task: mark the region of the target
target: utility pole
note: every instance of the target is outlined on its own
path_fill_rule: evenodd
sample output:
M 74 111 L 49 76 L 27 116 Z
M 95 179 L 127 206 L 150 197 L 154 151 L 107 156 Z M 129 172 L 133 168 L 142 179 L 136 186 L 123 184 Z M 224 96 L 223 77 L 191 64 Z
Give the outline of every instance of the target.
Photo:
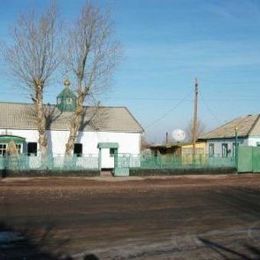
M 197 126 L 198 126 L 197 119 L 198 101 L 198 81 L 196 77 L 195 79 L 195 84 L 194 101 L 194 109 L 193 120 L 192 137 L 192 156 L 193 162 L 195 161 L 196 147 L 197 131 L 198 131 Z

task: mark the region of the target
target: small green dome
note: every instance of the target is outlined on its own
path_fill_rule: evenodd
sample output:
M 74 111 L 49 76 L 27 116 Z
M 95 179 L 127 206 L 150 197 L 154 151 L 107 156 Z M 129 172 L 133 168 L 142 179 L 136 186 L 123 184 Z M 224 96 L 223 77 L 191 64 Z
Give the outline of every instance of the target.
M 67 111 L 72 112 L 70 111 L 75 111 L 76 107 L 76 103 L 77 97 L 73 91 L 69 88 L 70 82 L 67 80 L 65 80 L 64 83 L 65 87 L 57 97 L 57 106 L 59 110 L 63 112 Z

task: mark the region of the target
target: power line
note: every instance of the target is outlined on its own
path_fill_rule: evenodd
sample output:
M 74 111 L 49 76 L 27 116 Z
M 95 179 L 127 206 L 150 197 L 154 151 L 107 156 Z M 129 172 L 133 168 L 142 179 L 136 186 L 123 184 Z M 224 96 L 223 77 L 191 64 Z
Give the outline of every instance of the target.
M 222 123 L 221 121 L 216 115 L 213 111 L 208 105 L 202 94 L 200 93 L 201 100 L 207 110 L 216 121 L 218 121 L 218 123 Z
M 177 101 L 181 99 L 177 98 L 157 98 L 141 97 L 105 97 L 105 99 L 115 99 L 130 100 L 135 100 L 139 101 L 137 100 L 143 101 L 147 100 L 148 101 Z M 191 98 L 190 101 L 192 101 Z
M 160 117 L 153 121 L 144 128 L 147 129 L 153 126 L 162 120 L 166 117 L 168 116 L 168 114 L 175 110 L 178 106 L 184 102 L 190 94 L 189 91 L 188 94 L 187 94 L 180 100 L 179 101 L 176 105 L 167 111 L 162 115 Z

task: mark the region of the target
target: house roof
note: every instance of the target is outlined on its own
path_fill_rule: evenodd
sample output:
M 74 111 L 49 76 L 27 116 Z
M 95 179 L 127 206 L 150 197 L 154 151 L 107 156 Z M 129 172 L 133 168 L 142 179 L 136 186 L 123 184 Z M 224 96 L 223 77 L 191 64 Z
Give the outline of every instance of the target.
M 230 138 L 234 138 L 235 136 L 236 127 L 237 129 L 237 136 L 240 137 L 246 137 L 250 135 L 260 135 L 260 126 L 259 119 L 260 115 L 258 114 L 256 115 L 248 115 L 239 117 L 215 129 L 207 133 L 202 135 L 199 139 L 213 139 Z
M 76 98 L 76 96 L 74 92 L 68 87 L 65 87 L 60 93 L 57 97 L 58 98 L 64 98 L 69 97 Z
M 126 107 L 84 107 L 84 118 L 80 127 L 80 131 L 100 131 L 129 132 L 138 133 L 143 132 L 143 129 Z M 0 128 L 7 129 L 37 129 L 36 120 L 33 104 L 15 103 L 0 103 Z M 73 112 L 62 112 L 54 105 L 47 105 L 49 113 L 48 119 L 48 124 L 47 128 L 51 130 L 69 130 L 70 120 Z

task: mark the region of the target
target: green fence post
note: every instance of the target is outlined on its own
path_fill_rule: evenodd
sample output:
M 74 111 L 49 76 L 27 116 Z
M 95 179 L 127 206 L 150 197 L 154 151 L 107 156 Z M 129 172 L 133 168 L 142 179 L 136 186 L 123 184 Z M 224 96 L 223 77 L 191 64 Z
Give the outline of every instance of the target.
M 235 165 L 238 173 L 238 137 L 237 132 L 238 128 L 236 126 L 235 129 Z

